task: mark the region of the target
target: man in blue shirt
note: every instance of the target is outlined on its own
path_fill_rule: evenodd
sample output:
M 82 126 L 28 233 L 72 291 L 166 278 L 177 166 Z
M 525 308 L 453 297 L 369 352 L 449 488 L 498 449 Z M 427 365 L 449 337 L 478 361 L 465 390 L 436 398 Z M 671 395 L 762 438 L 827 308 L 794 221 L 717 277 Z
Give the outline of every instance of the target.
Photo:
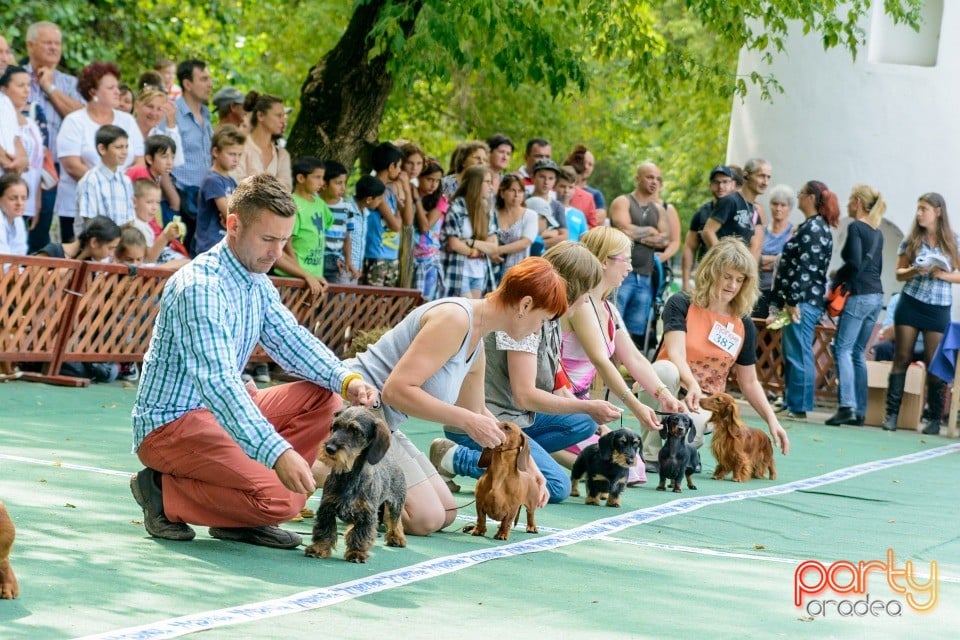
M 132 494 L 144 511 L 144 525 L 152 537 L 188 541 L 196 535 L 187 522 L 210 526 L 210 536 L 279 548 L 296 548 L 301 537 L 275 526 L 297 515 L 316 486 L 311 468 L 321 441 L 328 435 L 333 413 L 341 407 L 340 395 L 353 404 L 372 405 L 379 392 L 350 370 L 282 305 L 278 291 L 266 275 L 281 253 L 292 232 L 296 210 L 290 195 L 273 176 L 255 175 L 242 181 L 230 198 L 226 240 L 178 271 L 165 285 L 132 414 L 134 450 L 146 467 L 131 479 Z M 305 380 L 262 390 L 244 386 L 241 377 L 243 367 L 258 342 L 282 366 Z

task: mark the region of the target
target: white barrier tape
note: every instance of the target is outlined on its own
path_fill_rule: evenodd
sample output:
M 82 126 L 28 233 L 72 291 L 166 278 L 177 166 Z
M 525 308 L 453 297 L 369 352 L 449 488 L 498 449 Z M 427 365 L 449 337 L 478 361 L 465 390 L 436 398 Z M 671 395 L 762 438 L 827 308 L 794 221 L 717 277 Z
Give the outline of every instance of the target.
M 92 466 L 80 465 L 58 461 L 53 461 L 6 454 L 0 454 L 0 459 L 39 465 L 44 466 L 48 466 L 66 469 L 92 472 L 101 474 L 125 477 L 129 478 L 136 472 L 121 471 L 111 470 Z
M 599 520 L 563 532 L 425 561 L 408 567 L 389 571 L 337 585 L 310 590 L 277 599 L 183 616 L 144 625 L 84 637 L 79 640 L 131 640 L 173 638 L 209 629 L 320 608 L 469 568 L 491 560 L 550 550 L 605 536 L 629 527 L 655 521 L 666 517 L 688 513 L 706 506 L 749 499 L 781 495 L 804 489 L 830 484 L 883 469 L 922 461 L 960 451 L 960 442 L 890 459 L 874 461 L 834 471 L 820 476 L 778 485 L 726 494 L 688 498 Z

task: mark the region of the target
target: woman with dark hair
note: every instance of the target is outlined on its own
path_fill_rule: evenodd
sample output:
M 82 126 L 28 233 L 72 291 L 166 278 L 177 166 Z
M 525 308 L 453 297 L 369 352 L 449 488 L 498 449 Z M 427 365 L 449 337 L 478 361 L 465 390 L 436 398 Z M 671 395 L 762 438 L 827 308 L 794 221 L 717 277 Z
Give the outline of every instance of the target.
M 495 255 L 498 247 L 495 220 L 490 214 L 490 199 L 492 192 L 492 176 L 485 162 L 484 164 L 467 168 L 463 173 L 462 182 L 456 191 L 441 228 L 440 239 L 444 253 L 444 284 L 446 296 L 461 296 L 471 298 L 480 298 L 484 291 L 491 289 L 489 255 Z
M 600 191 L 588 185 L 588 181 L 594 170 L 595 160 L 593 155 L 584 144 L 578 144 L 562 164 L 572 166 L 575 170 L 578 178 L 577 187 L 569 205 L 584 213 L 590 228 L 603 224 L 606 218 L 606 213 L 604 197 Z
M 830 229 L 838 226 L 839 208 L 837 195 L 819 181 L 808 181 L 797 194 L 798 207 L 806 218 L 797 228 L 791 239 L 786 243 L 774 281 L 774 300 L 789 313 L 791 323 L 783 328 L 781 342 L 786 366 L 784 404 L 788 419 L 805 420 L 807 411 L 814 409 L 814 391 L 816 372 L 813 350 L 814 329 L 824 310 L 828 267 L 832 256 L 833 241 Z
M 287 125 L 286 110 L 282 99 L 276 96 L 250 91 L 244 101 L 243 109 L 251 114 L 250 124 L 251 129 L 246 139 L 243 154 L 238 165 L 231 175 L 238 182 L 251 175 L 265 173 L 276 177 L 288 190 L 292 190 L 291 158 L 288 152 L 276 142 L 283 134 Z
M 895 431 L 904 388 L 907 368 L 911 360 L 918 334 L 923 331 L 925 363 L 929 364 L 950 321 L 952 302 L 952 284 L 960 283 L 960 250 L 960 239 L 951 229 L 944 197 L 937 193 L 927 193 L 919 197 L 915 222 L 908 237 L 899 245 L 896 275 L 898 281 L 905 282 L 894 317 L 895 345 L 894 359 L 888 382 L 886 412 L 883 430 Z M 923 432 L 928 435 L 939 434 L 944 402 L 945 381 L 927 373 L 927 422 Z
M 426 301 L 434 300 L 443 292 L 444 288 L 440 233 L 449 204 L 445 196 L 441 193 L 440 182 L 443 176 L 443 168 L 437 163 L 429 160 L 419 173 L 414 189 L 415 221 L 417 232 L 413 248 L 414 266 L 414 287 L 421 291 Z
M 27 255 L 27 233 L 23 218 L 28 198 L 28 186 L 24 179 L 15 173 L 5 173 L 0 178 L 0 254 Z
M 509 174 L 502 177 L 495 199 L 495 214 L 499 246 L 493 260 L 495 264 L 495 278 L 498 283 L 507 270 L 530 255 L 530 248 L 538 233 L 538 214 L 524 205 L 524 186 L 522 178 L 514 174 Z
M 45 142 L 37 122 L 28 116 L 31 110 L 29 99 L 31 81 L 29 72 L 22 67 L 9 65 L 0 77 L 0 89 L 13 105 L 19 124 L 18 134 L 26 152 L 30 167 L 21 174 L 29 191 L 28 199 L 23 215 L 28 218 L 27 222 L 31 228 L 39 221 L 36 216 L 38 209 L 38 194 L 43 170 L 45 154 Z
M 463 178 L 463 173 L 469 168 L 475 166 L 488 167 L 488 160 L 489 148 L 485 142 L 476 140 L 459 144 L 451 155 L 449 173 L 443 179 L 441 183 L 441 191 L 448 199 L 452 201 Z
M 104 216 L 98 216 L 87 220 L 83 230 L 74 241 L 63 243 L 50 243 L 33 254 L 35 255 L 80 260 L 87 260 L 99 262 L 111 258 L 120 242 L 121 229 L 115 222 Z
M 844 262 L 833 278 L 831 289 L 841 285 L 850 294 L 837 321 L 837 329 L 833 344 L 834 357 L 838 380 L 838 411 L 824 422 L 828 425 L 851 424 L 857 426 L 863 425 L 866 409 L 868 388 L 866 358 L 866 348 L 883 303 L 882 271 L 883 235 L 877 228 L 886 209 L 886 204 L 879 191 L 865 184 L 855 185 L 846 206 L 852 221 L 847 228 L 847 237 L 840 254 Z
M 83 69 L 78 77 L 77 90 L 87 102 L 87 107 L 71 113 L 64 118 L 58 133 L 56 146 L 61 168 L 55 211 L 60 218 L 60 231 L 63 242 L 70 242 L 74 237 L 74 219 L 77 213 L 76 187 L 80 179 L 100 162 L 95 139 L 97 130 L 102 126 L 113 124 L 124 130 L 128 137 L 128 152 L 127 159 L 120 169 L 124 170 L 133 165 L 144 166 L 144 139 L 132 114 L 119 111 L 119 69 L 112 63 L 94 62 Z

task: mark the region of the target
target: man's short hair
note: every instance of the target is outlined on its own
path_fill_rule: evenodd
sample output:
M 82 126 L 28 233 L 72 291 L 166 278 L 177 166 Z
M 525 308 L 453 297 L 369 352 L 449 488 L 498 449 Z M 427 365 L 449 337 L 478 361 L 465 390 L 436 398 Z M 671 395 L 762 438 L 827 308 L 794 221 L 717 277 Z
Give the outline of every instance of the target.
M 383 171 L 392 165 L 403 160 L 403 154 L 401 149 L 392 143 L 388 142 L 383 142 L 374 147 L 371 156 L 371 163 L 374 171 L 378 172 Z
M 192 58 L 183 61 L 178 64 L 176 73 L 178 82 L 182 88 L 186 80 L 193 81 L 194 71 L 196 69 L 206 70 L 206 63 L 198 59 Z
M 51 29 L 56 31 L 62 35 L 62 32 L 58 25 L 52 22 L 46 21 L 40 21 L 30 24 L 26 33 L 25 42 L 36 42 L 40 30 L 47 29 Z
M 325 163 L 321 160 L 313 156 L 303 156 L 294 161 L 291 167 L 291 174 L 295 186 L 297 176 L 302 175 L 306 177 L 319 169 L 325 169 Z
M 325 169 L 325 179 L 329 181 L 348 174 L 348 171 L 344 165 L 336 161 L 329 160 L 324 163 Z
M 158 153 L 162 153 L 167 151 L 176 154 L 176 143 L 171 137 L 164 135 L 156 134 L 147 137 L 144 143 L 144 155 L 152 157 Z
M 97 131 L 95 137 L 95 143 L 99 151 L 99 145 L 107 147 L 120 139 L 128 139 L 129 137 L 125 130 L 115 125 L 102 125 Z
M 530 154 L 534 146 L 549 146 L 550 144 L 545 138 L 531 138 L 526 144 L 525 154 L 528 155 Z
M 355 187 L 355 194 L 357 199 L 373 198 L 381 196 L 385 193 L 386 187 L 384 183 L 376 176 L 364 175 L 358 181 Z
M 268 174 L 255 174 L 244 179 L 240 182 L 229 199 L 228 208 L 231 213 L 236 213 L 243 225 L 248 226 L 257 221 L 264 210 L 286 218 L 294 217 L 297 212 L 296 206 L 290 194 L 277 178 Z

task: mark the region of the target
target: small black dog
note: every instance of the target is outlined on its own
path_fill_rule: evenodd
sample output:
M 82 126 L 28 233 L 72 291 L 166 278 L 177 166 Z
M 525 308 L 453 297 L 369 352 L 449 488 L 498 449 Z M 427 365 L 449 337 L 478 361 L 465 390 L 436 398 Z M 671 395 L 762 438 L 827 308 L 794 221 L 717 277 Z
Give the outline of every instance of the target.
M 638 436 L 628 429 L 622 428 L 609 432 L 601 437 L 597 443 L 589 445 L 581 451 L 573 466 L 571 477 L 572 485 L 571 496 L 579 496 L 579 480 L 586 475 L 587 497 L 584 503 L 599 506 L 601 500 L 606 500 L 607 507 L 620 507 L 620 495 L 625 488 L 629 469 L 635 462 L 638 455 L 640 440 Z
M 688 436 L 694 428 L 693 423 L 689 416 L 680 413 L 667 415 L 662 421 L 661 438 L 666 440 L 658 455 L 660 480 L 657 491 L 665 491 L 666 480 L 670 478 L 672 491 L 676 493 L 682 493 L 681 485 L 682 477 L 686 476 L 687 485 L 690 490 L 697 490 L 691 479 L 692 474 L 699 469 L 700 463 L 698 451 L 688 443 Z
M 324 484 L 321 503 L 316 514 L 316 523 L 313 530 L 313 544 L 307 547 L 305 555 L 311 557 L 328 558 L 336 545 L 337 537 L 336 517 L 351 525 L 345 533 L 346 550 L 345 559 L 350 562 L 365 563 L 377 536 L 378 512 L 382 505 L 386 534 L 385 538 L 387 546 L 406 547 L 401 517 L 406 495 L 406 482 L 401 468 L 389 453 L 391 434 L 385 422 L 365 407 L 347 407 L 336 414 L 329 436 L 322 445 L 318 459 L 332 469 Z

